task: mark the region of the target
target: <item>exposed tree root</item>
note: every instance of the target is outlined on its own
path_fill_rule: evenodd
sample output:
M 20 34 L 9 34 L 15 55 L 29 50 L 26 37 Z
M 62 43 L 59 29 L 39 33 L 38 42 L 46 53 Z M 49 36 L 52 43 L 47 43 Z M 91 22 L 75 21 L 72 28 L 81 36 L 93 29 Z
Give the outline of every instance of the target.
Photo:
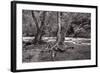
M 44 52 L 50 52 L 52 61 L 55 61 L 56 56 L 57 52 L 64 53 L 62 52 L 66 52 L 66 50 L 70 49 L 74 49 L 74 47 L 72 46 L 66 46 L 65 44 L 59 45 L 58 42 L 56 44 L 52 46 L 49 44 L 48 45 L 45 49 L 46 50 L 41 51 Z

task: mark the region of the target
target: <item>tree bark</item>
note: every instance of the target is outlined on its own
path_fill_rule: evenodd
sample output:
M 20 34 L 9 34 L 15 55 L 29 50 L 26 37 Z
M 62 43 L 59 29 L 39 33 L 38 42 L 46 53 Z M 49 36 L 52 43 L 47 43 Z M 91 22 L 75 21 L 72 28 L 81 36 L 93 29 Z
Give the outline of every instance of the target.
M 43 30 L 45 23 L 45 13 L 47 12 L 43 12 L 42 15 L 41 26 L 39 28 L 39 24 L 36 17 L 35 16 L 34 11 L 32 11 L 32 17 L 36 25 L 37 31 L 37 32 L 33 41 L 34 44 L 40 44 L 42 41 L 42 36 L 45 34 Z
M 64 51 L 65 47 L 64 48 L 65 35 L 65 29 L 62 27 L 61 22 L 61 13 L 59 12 L 58 11 L 57 16 L 58 28 L 56 40 L 55 45 L 54 44 L 51 48 L 51 50 L 57 50 Z
M 60 12 L 58 12 L 58 26 L 59 30 L 58 28 L 57 39 L 58 45 L 63 45 L 64 44 L 65 36 L 64 28 L 62 27 L 65 27 L 61 25 L 61 19 L 62 13 Z
M 64 47 L 64 43 L 65 37 L 64 35 L 65 33 L 62 28 L 61 23 L 61 12 L 58 12 L 57 15 L 58 28 L 56 40 L 55 45 L 54 45 L 50 48 L 51 52 L 51 57 L 53 61 L 55 61 L 56 51 L 60 51 L 61 52 L 65 51 Z
M 35 16 L 34 11 L 30 12 L 32 13 L 32 17 L 36 25 L 37 30 L 39 30 L 39 25 L 36 17 Z

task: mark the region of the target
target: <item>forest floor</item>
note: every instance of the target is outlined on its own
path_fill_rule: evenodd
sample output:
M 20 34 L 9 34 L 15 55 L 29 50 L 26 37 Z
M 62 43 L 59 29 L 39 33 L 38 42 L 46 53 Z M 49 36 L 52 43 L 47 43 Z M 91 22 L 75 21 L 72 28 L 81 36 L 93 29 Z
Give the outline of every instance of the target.
M 56 52 L 55 60 L 53 61 L 57 61 L 72 60 L 82 60 L 91 59 L 91 40 L 87 38 L 65 38 L 65 41 L 64 42 L 66 46 L 74 47 L 73 49 L 69 48 L 66 48 L 64 52 Z M 46 48 L 48 44 L 54 44 L 55 38 L 44 38 L 44 41 L 48 42 L 47 43 L 39 45 L 37 45 L 31 44 L 27 45 L 24 43 L 23 42 L 22 56 L 22 60 L 24 63 L 27 62 L 25 63 L 30 62 L 39 62 L 52 61 L 52 58 L 50 52 L 48 51 L 43 52 L 44 49 L 45 51 L 45 47 Z M 27 37 L 23 38 L 23 41 L 26 42 L 32 41 L 33 38 L 28 37 L 26 38 Z

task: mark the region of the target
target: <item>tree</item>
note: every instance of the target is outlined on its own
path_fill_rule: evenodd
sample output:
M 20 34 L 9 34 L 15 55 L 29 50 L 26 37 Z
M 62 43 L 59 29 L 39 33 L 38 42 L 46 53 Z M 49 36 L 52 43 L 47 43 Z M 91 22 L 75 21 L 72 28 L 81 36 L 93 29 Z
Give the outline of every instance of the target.
M 39 24 L 36 17 L 33 10 L 32 12 L 31 10 L 32 16 L 32 17 L 36 25 L 37 31 L 37 32 L 33 41 L 34 44 L 39 44 L 43 42 L 42 39 L 42 37 L 45 33 L 43 29 L 44 29 L 45 25 L 45 20 L 46 12 L 44 10 L 41 14 L 41 18 L 40 16 L 41 20 L 40 18 L 41 22 L 40 20 L 41 23 Z M 40 25 L 40 26 L 39 27 L 39 25 Z
M 58 52 L 58 50 L 62 52 L 65 51 L 64 40 L 65 42 L 65 28 L 63 28 L 63 26 L 61 24 L 61 19 L 62 13 L 61 12 L 57 12 L 57 17 L 58 25 L 58 29 L 57 33 L 56 40 L 55 44 L 51 47 L 50 46 L 52 60 L 55 60 L 56 52 L 57 50 Z

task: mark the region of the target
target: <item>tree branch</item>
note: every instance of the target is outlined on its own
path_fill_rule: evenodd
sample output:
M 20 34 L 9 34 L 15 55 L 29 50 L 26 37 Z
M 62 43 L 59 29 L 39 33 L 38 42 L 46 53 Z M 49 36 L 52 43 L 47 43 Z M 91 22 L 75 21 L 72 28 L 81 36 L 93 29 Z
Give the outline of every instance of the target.
M 32 15 L 32 17 L 36 25 L 37 29 L 38 31 L 39 29 L 39 25 L 34 13 L 34 11 L 31 11 Z

